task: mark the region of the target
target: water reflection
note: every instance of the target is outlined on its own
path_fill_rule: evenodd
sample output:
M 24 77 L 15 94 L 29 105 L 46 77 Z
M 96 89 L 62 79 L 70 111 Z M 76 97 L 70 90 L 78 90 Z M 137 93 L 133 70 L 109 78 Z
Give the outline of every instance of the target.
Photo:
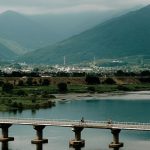
M 1 143 L 1 150 L 9 150 L 9 145 L 8 142 L 3 142 Z M 40 144 L 36 144 L 36 150 L 43 150 L 43 144 L 41 143 Z M 81 147 L 74 148 L 72 150 L 82 150 L 82 148 Z M 112 150 L 119 150 L 119 148 L 114 148 L 114 149 L 112 149 Z M 111 149 L 110 150 L 111 150 Z
M 72 149 L 74 150 L 81 150 L 83 148 L 79 147 L 77 148 Z M 114 149 L 109 149 L 112 150 L 119 150 L 121 148 L 112 148 Z
M 1 150 L 8 150 L 8 142 L 2 142 L 1 146 Z
M 43 144 L 41 143 L 37 144 L 36 145 L 36 150 L 43 150 Z
M 119 148 L 115 148 L 112 150 L 119 150 Z
M 7 142 L 2 142 L 1 145 L 1 150 L 10 150 L 9 147 L 9 143 Z M 43 144 L 42 143 L 40 144 L 36 144 L 36 150 L 43 150 Z M 82 150 L 80 149 L 74 149 L 77 150 Z
M 36 109 L 33 109 L 31 110 L 32 116 L 36 115 Z
M 74 150 L 81 150 L 81 148 L 79 146 L 78 148 L 74 148 Z

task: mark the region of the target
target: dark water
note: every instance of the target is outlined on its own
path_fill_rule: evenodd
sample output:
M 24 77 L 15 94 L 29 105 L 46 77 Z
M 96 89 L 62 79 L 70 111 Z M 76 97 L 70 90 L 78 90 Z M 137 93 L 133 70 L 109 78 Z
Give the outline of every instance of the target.
M 134 101 L 118 99 L 116 100 L 106 100 L 100 99 L 102 100 L 91 99 L 93 100 L 84 100 L 60 102 L 54 107 L 50 109 L 45 109 L 39 110 L 35 112 L 29 111 L 24 111 L 21 113 L 17 112 L 16 114 L 12 113 L 0 113 L 0 117 L 13 117 L 36 118 L 61 119 L 75 119 L 80 120 L 83 115 L 86 120 L 107 120 L 109 119 L 117 121 L 146 122 L 150 122 L 150 101 L 142 99 L 140 100 Z M 44 130 L 44 138 L 48 138 L 49 142 L 46 144 L 37 146 L 31 144 L 31 140 L 35 138 L 35 131 L 32 126 L 21 126 L 23 125 L 18 126 L 14 125 L 10 129 L 9 135 L 14 137 L 15 141 L 3 144 L 1 149 L 5 150 L 9 149 L 10 150 L 53 150 L 74 150 L 68 146 L 68 141 L 74 137 L 74 135 L 70 128 L 56 127 L 46 127 Z M 82 132 L 82 139 L 85 139 L 85 147 L 81 150 L 109 150 L 108 146 L 112 139 L 111 130 L 91 129 L 84 129 Z M 150 132 L 132 131 L 121 131 L 120 137 L 120 141 L 124 142 L 124 146 L 122 150 L 150 150 Z

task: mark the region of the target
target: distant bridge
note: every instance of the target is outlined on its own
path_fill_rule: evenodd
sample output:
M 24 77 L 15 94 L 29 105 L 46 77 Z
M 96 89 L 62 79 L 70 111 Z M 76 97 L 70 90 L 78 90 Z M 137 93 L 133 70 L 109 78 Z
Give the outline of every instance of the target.
M 66 127 L 71 127 L 72 129 L 75 133 L 75 139 L 71 140 L 70 143 L 71 146 L 84 146 L 85 142 L 81 138 L 81 131 L 85 128 L 107 129 L 110 129 L 112 134 L 113 134 L 113 142 L 108 146 L 114 148 L 118 148 L 123 146 L 123 143 L 120 143 L 119 140 L 119 134 L 121 130 L 131 130 L 146 131 L 150 131 L 150 123 L 145 123 L 129 122 L 125 122 L 107 121 L 102 121 L 82 120 L 74 120 L 56 119 L 58 120 L 52 119 L 47 119 L 27 118 L 0 118 L 0 128 L 2 128 L 2 136 L 0 139 L 0 141 L 10 141 L 15 139 L 12 137 L 8 137 L 8 128 L 12 125 L 32 125 L 36 131 L 37 135 L 36 139 L 32 140 L 32 143 L 47 143 L 48 141 L 47 139 L 43 139 L 43 130 L 45 126 L 49 126 Z

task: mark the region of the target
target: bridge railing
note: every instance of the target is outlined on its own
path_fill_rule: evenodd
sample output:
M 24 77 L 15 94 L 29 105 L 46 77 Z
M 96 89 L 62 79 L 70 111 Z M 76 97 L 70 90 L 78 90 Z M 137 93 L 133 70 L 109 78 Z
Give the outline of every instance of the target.
M 52 124 L 59 125 L 61 124 L 62 126 L 65 125 L 72 126 L 70 125 L 75 126 L 73 125 L 95 126 L 101 125 L 108 126 L 108 125 L 111 126 L 120 128 L 131 127 L 137 128 L 141 127 L 142 128 L 146 128 L 144 127 L 150 128 L 150 123 L 131 122 L 126 122 L 110 121 L 96 121 L 88 120 L 84 120 L 84 122 L 80 121 L 82 120 L 77 120 L 61 119 L 50 119 L 34 118 L 24 118 L 8 117 L 0 117 L 0 123 L 10 123 L 19 124 L 23 123 L 38 124 L 49 124 L 54 125 Z

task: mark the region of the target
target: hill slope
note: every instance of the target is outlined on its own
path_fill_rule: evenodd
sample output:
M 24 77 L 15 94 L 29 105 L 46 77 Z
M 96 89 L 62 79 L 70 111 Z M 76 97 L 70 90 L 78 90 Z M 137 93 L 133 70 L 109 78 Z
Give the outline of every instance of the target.
M 13 59 L 17 56 L 12 50 L 7 47 L 2 43 L 1 42 L 0 40 L 0 60 L 9 60 Z
M 51 46 L 36 50 L 35 52 L 29 53 L 22 58 L 21 59 L 27 62 L 34 63 L 63 63 L 63 56 L 65 55 L 67 59 L 68 63 L 75 63 L 83 61 L 90 60 L 95 56 L 98 58 L 114 58 L 127 56 L 140 55 L 150 55 L 150 14 L 150 5 L 141 9 L 127 14 L 117 18 L 112 19 L 95 27 L 80 34 L 72 37 L 68 39 Z

